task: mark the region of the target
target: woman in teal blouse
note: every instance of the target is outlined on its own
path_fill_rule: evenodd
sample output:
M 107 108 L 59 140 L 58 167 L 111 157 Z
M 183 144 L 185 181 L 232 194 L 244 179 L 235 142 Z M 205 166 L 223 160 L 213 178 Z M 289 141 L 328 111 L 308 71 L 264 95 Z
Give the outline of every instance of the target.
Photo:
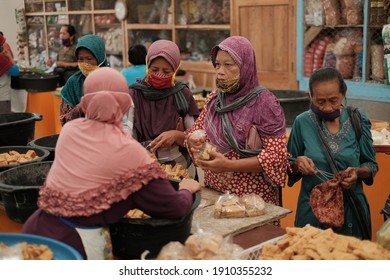
M 289 175 L 288 186 L 292 186 L 302 178 L 301 188 L 298 199 L 295 221 L 295 226 L 302 227 L 308 224 L 321 228 L 326 228 L 315 216 L 309 203 L 311 190 L 317 185 L 327 180 L 321 175 L 321 171 L 333 173 L 326 156 L 325 150 L 321 142 L 320 134 L 317 125 L 317 120 L 325 136 L 325 140 L 335 161 L 339 171 L 347 170 L 351 172 L 349 177 L 344 179 L 341 184 L 346 189 L 351 189 L 356 194 L 362 205 L 371 230 L 371 221 L 368 201 L 364 193 L 362 183 L 372 186 L 374 177 L 378 170 L 378 166 L 373 147 L 373 142 L 370 130 L 371 124 L 366 114 L 360 111 L 362 132 L 359 142 L 358 141 L 347 110 L 341 102 L 346 99 L 347 87 L 341 75 L 335 68 L 323 68 L 314 72 L 310 79 L 309 86 L 311 97 L 311 106 L 309 110 L 299 115 L 294 122 L 288 141 L 288 150 L 291 154 L 293 160 L 291 164 L 292 171 Z M 344 195 L 344 224 L 338 233 L 364 238 L 361 230 L 357 219 Z

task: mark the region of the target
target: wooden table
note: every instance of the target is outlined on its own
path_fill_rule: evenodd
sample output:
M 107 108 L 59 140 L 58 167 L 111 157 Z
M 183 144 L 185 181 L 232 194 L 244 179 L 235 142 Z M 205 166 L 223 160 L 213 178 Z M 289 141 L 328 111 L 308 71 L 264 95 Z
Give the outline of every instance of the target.
M 254 217 L 236 218 L 226 218 L 218 219 L 214 218 L 214 206 L 215 202 L 221 194 L 221 193 L 208 188 L 203 188 L 201 192 L 201 202 L 198 208 L 195 210 L 192 223 L 192 233 L 196 233 L 199 229 L 209 231 L 226 236 L 230 235 L 235 236 L 239 234 L 250 230 L 255 229 L 278 220 L 284 217 L 288 214 L 292 212 L 291 210 L 270 204 L 266 204 L 266 214 Z

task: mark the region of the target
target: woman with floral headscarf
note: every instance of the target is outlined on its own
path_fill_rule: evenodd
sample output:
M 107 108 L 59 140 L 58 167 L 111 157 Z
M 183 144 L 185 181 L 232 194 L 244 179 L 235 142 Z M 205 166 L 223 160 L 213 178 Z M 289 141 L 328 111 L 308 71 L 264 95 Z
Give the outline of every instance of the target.
M 152 217 L 179 218 L 185 216 L 190 211 L 193 201 L 193 193 L 201 189 L 199 182 L 187 179 L 180 182 L 178 191 L 174 190 L 158 163 L 152 159 L 144 148 L 122 129 L 123 114 L 129 110 L 131 103 L 126 80 L 117 70 L 108 67 L 96 70 L 86 78 L 84 85 L 84 95 L 81 99 L 80 106 L 87 116 L 73 120 L 63 127 L 56 146 L 56 156 L 43 186 L 40 190 L 38 202 L 39 209 L 27 220 L 23 227 L 23 232 L 45 236 L 64 242 L 76 249 L 85 259 L 106 259 L 111 257 L 110 247 L 110 237 L 107 228 L 109 224 L 117 222 L 131 209 L 138 208 Z
M 288 164 L 286 146 L 284 112 L 277 99 L 270 91 L 260 86 L 257 73 L 255 54 L 250 42 L 246 38 L 239 36 L 233 36 L 226 39 L 212 49 L 211 54 L 211 60 L 216 72 L 216 79 L 217 89 L 211 93 L 199 117 L 192 128 L 186 131 L 187 137 L 186 144 L 191 154 L 198 153 L 202 147 L 201 143 L 206 140 L 216 147 L 216 151 L 210 151 L 211 160 L 197 160 L 194 162 L 205 171 L 205 185 L 222 192 L 228 192 L 240 195 L 251 193 L 261 195 L 266 202 L 279 205 L 281 200 L 280 189 L 285 184 L 286 174 Z M 205 130 L 206 138 L 198 138 L 192 134 L 197 130 Z M 254 142 L 250 140 L 258 138 Z
M 130 94 L 134 102 L 134 106 L 129 113 L 126 127 L 133 137 L 140 142 L 152 140 L 150 146 L 157 154 L 161 161 L 163 159 L 168 162 L 174 162 L 179 163 L 185 167 L 189 165 L 189 157 L 185 158 L 187 151 L 183 147 L 183 143 L 185 138 L 184 129 L 190 128 L 194 122 L 195 116 L 199 115 L 199 111 L 191 92 L 185 83 L 175 80 L 175 76 L 180 66 L 180 52 L 178 47 L 174 42 L 167 40 L 157 40 L 149 47 L 146 59 L 147 65 L 146 75 L 145 79 L 130 86 Z
M 79 70 L 72 75 L 67 81 L 61 92 L 62 101 L 60 107 L 60 120 L 62 125 L 71 120 L 84 116 L 84 114 L 79 103 L 82 96 L 82 90 L 85 79 L 92 71 L 98 69 L 96 68 L 107 66 L 105 44 L 101 37 L 97 35 L 85 35 L 79 39 L 75 50 L 78 63 Z

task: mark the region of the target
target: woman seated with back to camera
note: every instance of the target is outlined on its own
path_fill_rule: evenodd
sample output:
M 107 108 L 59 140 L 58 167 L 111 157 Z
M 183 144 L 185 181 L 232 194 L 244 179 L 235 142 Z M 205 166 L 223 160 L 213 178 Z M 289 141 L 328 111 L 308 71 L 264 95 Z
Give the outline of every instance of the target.
M 193 204 L 193 193 L 200 190 L 200 183 L 190 179 L 184 179 L 180 182 L 178 192 L 173 188 L 165 173 L 158 164 L 141 145 L 123 130 L 122 116 L 129 111 L 131 102 L 125 78 L 115 69 L 106 67 L 96 70 L 87 77 L 84 84 L 84 94 L 79 105 L 87 117 L 75 119 L 63 127 L 56 146 L 56 156 L 42 188 L 40 189 L 38 203 L 39 208 L 24 224 L 22 232 L 44 236 L 61 241 L 73 247 L 86 259 L 112 259 L 110 235 L 108 229 L 109 224 L 118 222 L 130 210 L 136 208 L 153 217 L 180 218 L 188 214 Z

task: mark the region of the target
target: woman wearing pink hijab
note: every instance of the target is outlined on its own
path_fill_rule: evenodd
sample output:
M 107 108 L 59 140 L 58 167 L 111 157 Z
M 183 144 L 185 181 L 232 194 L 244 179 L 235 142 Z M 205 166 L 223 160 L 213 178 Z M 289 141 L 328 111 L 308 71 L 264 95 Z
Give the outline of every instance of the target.
M 174 190 L 158 163 L 151 158 L 148 153 L 140 144 L 124 131 L 122 121 L 124 113 L 129 111 L 131 102 L 125 78 L 115 69 L 104 67 L 94 71 L 85 80 L 81 102 L 82 109 L 86 116 L 69 122 L 62 130 L 56 146 L 56 157 L 40 192 L 38 203 L 39 208 L 26 222 L 23 227 L 23 232 L 45 236 L 59 240 L 75 248 L 86 259 L 108 259 L 112 257 L 108 225 L 117 222 L 131 209 L 137 208 L 154 217 L 177 218 L 185 216 L 192 206 L 192 194 L 200 189 L 200 184 L 193 180 L 182 180 L 178 191 Z
M 228 192 L 240 195 L 254 193 L 262 196 L 265 201 L 276 205 L 281 205 L 281 188 L 285 183 L 288 164 L 286 147 L 285 122 L 283 109 L 274 94 L 259 84 L 254 50 L 248 39 L 240 36 L 231 36 L 220 43 L 211 50 L 211 62 L 215 68 L 217 89 L 211 93 L 199 117 L 191 129 L 186 131 L 187 137 L 186 143 L 191 154 L 199 152 L 203 141 L 207 141 L 216 147 L 216 151 L 210 151 L 211 160 L 194 160 L 205 172 L 205 185 L 222 192 Z M 206 137 L 199 139 L 193 135 L 196 130 L 202 130 L 206 131 Z

